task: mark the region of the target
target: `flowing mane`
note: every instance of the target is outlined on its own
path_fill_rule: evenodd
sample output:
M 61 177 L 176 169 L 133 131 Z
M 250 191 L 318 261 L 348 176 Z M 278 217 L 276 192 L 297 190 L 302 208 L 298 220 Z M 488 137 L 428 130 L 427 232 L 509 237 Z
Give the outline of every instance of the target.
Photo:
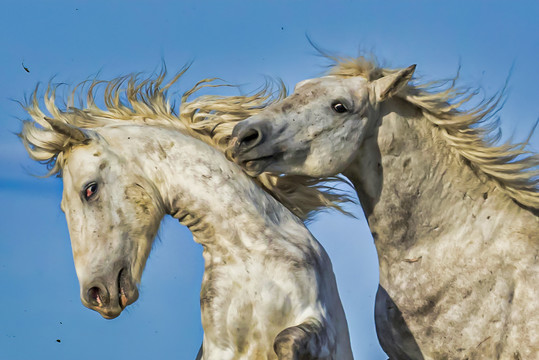
M 462 109 L 476 99 L 477 91 L 460 88 L 455 85 L 455 79 L 443 88 L 444 82 L 433 82 L 416 85 L 409 85 L 402 91 L 396 95 L 419 108 L 426 119 L 433 124 L 441 136 L 460 158 L 481 176 L 485 176 L 498 184 L 509 196 L 522 205 L 539 210 L 539 155 L 526 149 L 527 142 L 499 144 L 500 134 L 497 120 L 494 116 L 500 108 L 500 102 L 503 97 L 503 91 L 492 97 L 481 101 L 469 109 Z M 387 69 L 379 67 L 375 60 L 371 60 L 364 57 L 352 58 L 339 58 L 328 56 L 335 63 L 329 71 L 330 75 L 341 77 L 361 76 L 371 81 L 396 72 L 401 69 Z
M 183 94 L 179 107 L 173 106 L 167 94 L 168 89 L 177 82 L 187 69 L 187 67 L 177 74 L 169 82 L 165 83 L 166 69 L 162 70 L 157 76 L 142 78 L 137 73 L 107 81 L 95 80 L 84 82 L 75 87 L 65 101 L 66 105 L 60 108 L 56 98 L 57 86 L 49 85 L 44 97 L 44 104 L 49 116 L 41 109 L 36 89 L 23 106 L 34 121 L 24 121 L 22 130 L 19 135 L 32 159 L 46 163 L 49 167 L 49 176 L 56 174 L 60 177 L 64 159 L 64 152 L 71 144 L 71 139 L 53 129 L 45 117 L 52 117 L 67 125 L 83 129 L 118 124 L 121 120 L 150 125 L 173 127 L 203 141 L 224 152 L 228 144 L 233 126 L 238 122 L 256 114 L 264 108 L 284 95 L 283 87 L 278 96 L 272 97 L 268 87 L 250 96 L 223 96 L 205 95 L 189 101 L 190 96 L 203 88 L 225 86 L 215 83 L 215 79 L 203 79 L 191 89 Z M 329 208 L 334 208 L 344 212 L 340 206 L 343 202 L 350 201 L 346 194 L 334 189 L 331 184 L 344 181 L 339 177 L 330 177 L 319 180 L 304 176 L 282 176 L 262 174 L 254 179 L 258 184 L 301 219 L 308 220 L 317 212 Z M 96 106 L 95 93 L 99 87 L 104 87 L 103 101 L 106 108 Z

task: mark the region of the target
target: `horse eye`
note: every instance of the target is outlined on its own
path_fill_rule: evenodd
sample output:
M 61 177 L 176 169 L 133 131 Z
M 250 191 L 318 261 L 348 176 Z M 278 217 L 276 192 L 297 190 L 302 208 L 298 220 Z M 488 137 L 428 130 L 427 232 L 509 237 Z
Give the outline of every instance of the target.
M 94 196 L 98 189 L 98 186 L 96 182 L 90 182 L 84 189 L 84 198 L 87 200 L 91 199 Z
M 338 113 L 344 113 L 348 111 L 348 110 L 346 107 L 346 106 L 339 102 L 336 102 L 331 105 L 331 106 L 334 111 Z

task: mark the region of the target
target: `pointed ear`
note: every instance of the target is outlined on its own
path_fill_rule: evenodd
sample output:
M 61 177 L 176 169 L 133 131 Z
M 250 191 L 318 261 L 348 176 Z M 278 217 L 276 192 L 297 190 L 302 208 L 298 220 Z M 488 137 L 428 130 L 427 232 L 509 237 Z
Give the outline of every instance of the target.
M 372 82 L 372 86 L 375 92 L 377 102 L 383 101 L 393 96 L 401 90 L 411 79 L 416 67 L 415 64 L 408 67 L 393 74 L 385 76 Z
M 316 79 L 305 79 L 307 80 L 303 80 L 297 83 L 294 88 L 293 91 L 294 92 L 301 87 L 305 85 L 314 81 Z
M 78 143 L 83 142 L 90 138 L 80 129 L 76 127 L 52 118 L 44 117 L 44 120 L 48 122 L 51 125 L 52 129 L 59 133 L 64 135 Z

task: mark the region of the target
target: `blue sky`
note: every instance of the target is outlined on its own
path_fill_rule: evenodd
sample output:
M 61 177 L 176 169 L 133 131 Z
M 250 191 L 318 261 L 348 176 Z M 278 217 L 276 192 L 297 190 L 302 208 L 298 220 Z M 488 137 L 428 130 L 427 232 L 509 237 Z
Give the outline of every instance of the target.
M 58 178 L 39 179 L 30 174 L 45 174 L 44 167 L 30 161 L 14 133 L 20 130 L 20 121 L 27 117 L 15 100 L 21 100 L 33 90 L 37 83 L 59 82 L 73 85 L 98 73 L 100 78 L 107 79 L 133 72 L 151 72 L 159 68 L 163 59 L 172 72 L 194 59 L 193 66 L 172 95 L 177 95 L 201 78 L 217 76 L 243 86 L 244 91 L 257 89 L 268 76 L 280 77 L 290 87 L 300 80 L 319 75 L 325 63 L 315 52 L 306 39 L 306 33 L 323 48 L 341 55 L 357 55 L 360 50 L 373 52 L 388 66 L 400 67 L 417 64 L 416 74 L 430 80 L 454 76 L 460 62 L 462 84 L 480 86 L 491 95 L 501 88 L 513 65 L 506 104 L 500 114 L 505 138 L 523 140 L 539 115 L 539 3 L 535 1 L 457 1 L 445 2 L 423 1 L 204 1 L 19 1 L 5 0 L 0 6 L 0 246 L 0 359 L 92 359 L 96 357 L 124 358 L 194 359 L 202 338 L 198 299 L 203 266 L 200 247 L 194 243 L 188 231 L 171 219 L 166 219 L 142 280 L 140 299 L 117 319 L 109 321 L 81 305 L 65 219 L 59 207 L 62 184 Z M 373 306 L 378 274 L 375 249 L 360 209 L 354 208 L 358 220 L 331 213 L 320 215 L 310 228 L 332 257 L 342 299 L 348 316 L 354 352 L 357 359 L 385 359 L 376 339 L 373 320 Z M 531 138 L 531 148 L 539 151 L 539 134 Z

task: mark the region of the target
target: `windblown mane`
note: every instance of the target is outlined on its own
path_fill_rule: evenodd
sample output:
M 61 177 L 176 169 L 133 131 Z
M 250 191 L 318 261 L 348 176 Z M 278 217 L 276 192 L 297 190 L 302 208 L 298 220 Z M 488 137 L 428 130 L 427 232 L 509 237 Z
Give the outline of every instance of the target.
M 513 144 L 509 143 L 499 144 L 500 134 L 497 120 L 494 116 L 500 108 L 500 103 L 503 97 L 503 91 L 492 97 L 481 101 L 470 109 L 462 109 L 476 100 L 477 92 L 470 89 L 457 88 L 454 78 L 444 89 L 443 82 L 433 82 L 417 85 L 409 85 L 397 95 L 420 109 L 424 117 L 434 125 L 447 143 L 476 173 L 483 174 L 498 184 L 509 196 L 522 205 L 539 210 L 539 155 L 526 150 L 527 142 Z M 360 76 L 372 81 L 400 70 L 387 69 L 379 67 L 375 60 L 369 60 L 363 57 L 353 58 L 328 57 L 335 62 L 329 72 L 330 75 L 342 77 Z
M 283 96 L 283 90 L 278 97 L 272 97 L 268 87 L 253 95 L 247 96 L 217 96 L 205 95 L 190 101 L 189 97 L 203 88 L 225 86 L 214 83 L 215 79 L 205 79 L 199 82 L 190 90 L 184 93 L 178 108 L 171 104 L 166 91 L 184 74 L 186 68 L 165 84 L 166 70 L 155 76 L 144 79 L 135 74 L 106 81 L 95 80 L 81 83 L 73 90 L 62 108 L 57 105 L 56 95 L 57 87 L 49 84 L 44 97 L 44 104 L 49 116 L 40 107 L 37 92 L 37 88 L 23 106 L 34 121 L 24 121 L 20 137 L 32 159 L 45 163 L 50 167 L 48 175 L 61 174 L 64 161 L 64 153 L 72 144 L 72 139 L 54 130 L 45 117 L 51 117 L 73 127 L 82 128 L 92 128 L 116 124 L 120 121 L 128 121 L 150 125 L 173 127 L 205 142 L 223 152 L 225 152 L 234 124 L 256 114 L 272 102 Z M 343 180 L 336 177 L 325 178 L 320 180 L 302 176 L 278 176 L 267 174 L 262 174 L 254 179 L 261 187 L 299 217 L 306 220 L 318 211 L 328 208 L 335 208 L 344 212 L 339 204 L 349 200 L 345 193 L 336 191 L 330 184 Z M 104 87 L 103 101 L 105 109 L 96 105 L 94 94 L 99 87 Z

